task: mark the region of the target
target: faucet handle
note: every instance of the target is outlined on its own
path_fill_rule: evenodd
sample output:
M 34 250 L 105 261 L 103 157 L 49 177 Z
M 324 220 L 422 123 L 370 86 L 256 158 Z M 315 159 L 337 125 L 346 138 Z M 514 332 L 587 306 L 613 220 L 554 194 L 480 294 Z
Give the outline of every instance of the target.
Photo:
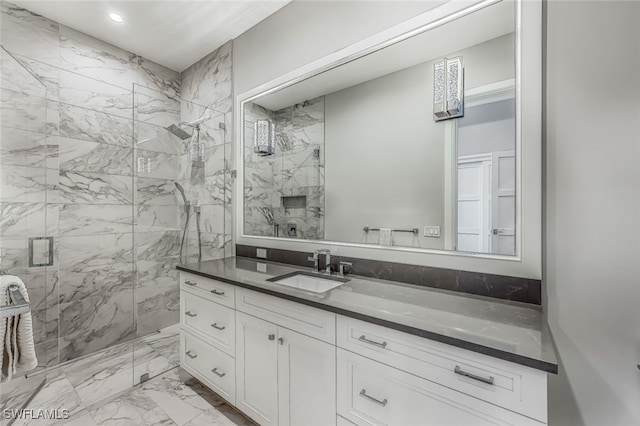
M 345 269 L 348 268 L 352 267 L 354 265 L 350 262 L 339 261 L 339 276 L 344 277 L 345 275 Z

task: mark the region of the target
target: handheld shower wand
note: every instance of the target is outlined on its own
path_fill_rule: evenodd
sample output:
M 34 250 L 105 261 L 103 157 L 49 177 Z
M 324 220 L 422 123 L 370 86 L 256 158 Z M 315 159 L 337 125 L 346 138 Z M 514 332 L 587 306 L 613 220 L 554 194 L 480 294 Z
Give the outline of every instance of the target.
M 190 203 L 186 197 L 183 187 L 177 182 L 174 182 L 175 185 L 182 197 L 184 202 L 186 213 L 186 219 L 183 231 L 180 248 L 180 263 L 183 263 L 183 255 L 184 245 L 188 228 L 190 217 Z

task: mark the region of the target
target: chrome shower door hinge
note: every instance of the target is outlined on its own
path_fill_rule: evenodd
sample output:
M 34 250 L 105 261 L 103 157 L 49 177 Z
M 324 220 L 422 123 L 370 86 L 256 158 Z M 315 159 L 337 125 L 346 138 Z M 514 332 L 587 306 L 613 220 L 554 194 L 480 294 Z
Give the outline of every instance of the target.
M 225 130 L 226 128 L 226 124 L 224 122 L 220 122 L 219 125 L 219 129 Z
M 231 170 L 231 178 L 233 179 L 237 178 L 237 170 Z

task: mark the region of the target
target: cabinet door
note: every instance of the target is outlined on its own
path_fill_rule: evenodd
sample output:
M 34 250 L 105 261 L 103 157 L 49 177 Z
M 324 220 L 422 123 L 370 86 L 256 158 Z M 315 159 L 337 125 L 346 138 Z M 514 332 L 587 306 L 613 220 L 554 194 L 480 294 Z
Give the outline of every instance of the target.
M 237 346 L 236 359 L 236 404 L 239 409 L 261 425 L 278 425 L 278 388 L 277 381 L 278 377 L 277 366 L 278 347 L 276 339 L 278 329 L 275 325 L 240 312 L 236 312 L 236 342 Z
M 326 343 L 280 327 L 278 331 L 278 383 L 279 405 L 279 426 L 327 426 L 336 424 L 336 381 L 336 347 Z

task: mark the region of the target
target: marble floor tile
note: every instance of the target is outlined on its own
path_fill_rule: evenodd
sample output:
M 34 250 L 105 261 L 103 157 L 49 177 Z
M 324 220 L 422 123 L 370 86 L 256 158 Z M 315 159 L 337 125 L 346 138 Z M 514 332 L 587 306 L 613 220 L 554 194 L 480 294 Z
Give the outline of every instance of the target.
M 67 378 L 63 373 L 53 378 L 47 376 L 47 381 L 42 389 L 35 395 L 33 399 L 26 408 L 36 410 L 40 409 L 55 410 L 68 410 L 69 415 L 73 416 L 77 413 L 82 410 L 83 404 L 78 394 Z M 47 422 L 43 423 L 42 419 L 25 419 L 17 420 L 13 425 L 37 425 L 63 423 L 61 422 Z
M 141 382 L 141 376 L 147 373 L 149 378 L 153 378 L 177 366 L 179 362 L 177 363 L 173 363 L 168 359 L 145 343 L 141 342 L 137 342 L 135 345 L 134 358 L 134 365 L 133 376 L 134 384 L 137 384 Z
M 202 398 L 194 391 L 184 384 L 180 378 L 178 372 L 174 369 L 151 381 L 143 383 L 141 387 L 142 392 L 163 408 L 163 409 L 176 424 L 183 425 L 189 421 L 211 409 L 211 405 Z
M 234 426 L 235 424 L 219 411 L 215 409 L 211 409 L 206 412 L 189 421 L 185 426 Z
M 179 360 L 179 341 L 180 325 L 176 323 L 175 325 L 162 329 L 155 333 L 152 333 L 140 339 L 143 341 L 159 353 L 171 361 Z
M 164 411 L 151 399 L 138 390 L 124 394 L 118 398 L 96 408 L 92 408 L 90 412 L 97 425 L 152 425 L 163 424 L 172 425 L 174 424 Z
M 85 409 L 76 414 L 68 419 L 68 421 L 64 422 L 64 425 L 69 426 L 97 426 L 95 421 L 89 412 Z

